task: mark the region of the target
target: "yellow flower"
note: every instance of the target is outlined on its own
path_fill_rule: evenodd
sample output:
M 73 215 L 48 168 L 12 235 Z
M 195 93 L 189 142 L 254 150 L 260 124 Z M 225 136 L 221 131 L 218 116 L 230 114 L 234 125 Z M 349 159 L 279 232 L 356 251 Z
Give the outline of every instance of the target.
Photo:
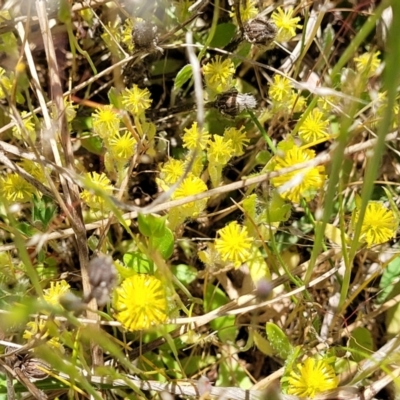
M 11 93 L 11 92 L 13 85 L 13 76 L 8 77 L 4 68 L 0 67 L 0 84 L 1 82 L 0 89 L 0 99 L 4 99 L 6 96 L 6 92 Z
M 273 102 L 277 102 L 288 101 L 292 93 L 292 85 L 290 80 L 282 75 L 277 74 L 273 76 L 274 82 L 270 85 L 269 92 L 268 91 L 269 96 Z
M 134 44 L 132 38 L 132 31 L 134 27 L 134 23 L 131 18 L 127 18 L 123 24 L 122 26 L 121 35 L 121 41 L 127 48 L 130 53 L 132 53 L 134 49 Z M 143 20 L 140 18 L 135 19 L 138 21 Z
M 114 159 L 118 161 L 128 161 L 133 155 L 135 150 L 136 140 L 132 136 L 130 132 L 126 132 L 126 133 L 122 135 L 119 132 L 111 137 L 107 146 L 110 152 Z
M 374 53 L 367 52 L 355 58 L 354 59 L 356 66 L 357 71 L 360 73 L 366 73 L 368 77 L 372 77 L 374 75 L 380 64 L 380 62 L 379 58 L 380 52 L 378 51 Z
M 198 145 L 200 149 L 203 150 L 205 149 L 207 144 L 210 137 L 207 131 L 202 131 L 200 135 L 197 126 L 197 122 L 194 122 L 190 128 L 185 128 L 183 138 L 183 147 L 187 148 L 190 150 L 195 150 Z
M 225 129 L 224 134 L 224 138 L 227 140 L 231 140 L 232 145 L 233 149 L 233 153 L 232 156 L 240 156 L 244 154 L 243 148 L 247 145 L 250 140 L 246 137 L 246 133 L 241 131 L 245 129 L 243 125 L 240 129 L 237 129 L 233 127 Z
M 222 57 L 217 55 L 214 60 L 203 66 L 203 72 L 206 82 L 206 87 L 211 89 L 217 92 L 217 93 L 221 93 L 231 88 L 233 75 L 235 72 L 235 68 L 233 63 L 228 57 L 221 61 Z
M 146 88 L 141 90 L 137 85 L 133 85 L 132 90 L 125 89 L 122 94 L 122 103 L 131 114 L 138 115 L 142 114 L 143 112 L 151 106 L 150 91 Z
M 48 322 L 44 320 L 39 320 L 39 322 L 35 321 L 30 321 L 26 324 L 26 328 L 23 334 L 23 338 L 29 341 L 36 339 L 38 334 L 41 333 L 41 339 L 47 339 L 50 333 L 48 329 L 46 329 L 46 324 L 55 324 L 54 329 L 58 329 L 55 321 Z M 64 348 L 60 342 L 58 337 L 51 337 L 46 343 L 51 347 L 58 350 L 62 353 L 66 352 Z
M 306 118 L 303 122 L 299 129 L 299 135 L 303 142 L 307 143 L 311 143 L 323 138 L 328 138 L 329 136 L 327 130 L 329 125 L 329 121 L 325 118 L 323 113 L 319 110 L 315 108 Z
M 38 199 L 41 195 L 40 192 L 22 177 L 16 173 L 11 173 L 4 177 L 0 178 L 0 190 L 3 195 L 8 201 L 25 203 L 31 201 L 34 194 Z
M 24 129 L 21 129 L 20 126 L 16 126 L 18 125 L 13 126 L 12 131 L 13 135 L 16 139 L 21 140 L 25 138 L 27 134 L 34 143 L 36 140 L 36 131 L 33 114 L 32 116 L 26 117 L 27 113 L 26 111 L 22 111 L 21 116 L 23 124 Z
M 399 222 L 395 214 L 392 210 L 386 208 L 381 202 L 372 201 L 368 203 L 361 229 L 361 238 L 366 241 L 368 247 L 384 243 L 394 237 L 398 228 Z M 359 218 L 359 211 L 355 211 L 354 227 Z
M 308 201 L 314 197 L 314 192 L 322 187 L 325 181 L 325 170 L 324 166 L 316 166 L 316 167 L 301 169 L 272 178 L 271 182 L 274 186 L 279 188 L 279 192 L 282 197 L 295 203 L 299 203 L 301 198 L 304 198 Z M 313 150 L 303 149 L 294 145 L 285 151 L 280 150 L 277 155 L 272 158 L 271 163 L 273 171 L 279 171 L 280 169 L 290 167 L 311 160 L 315 158 L 315 153 Z
M 240 1 L 240 14 L 242 22 L 243 23 L 245 23 L 251 19 L 258 15 L 258 10 L 256 6 L 256 0 L 248 0 L 245 2 L 245 6 L 243 6 L 243 1 Z M 235 21 L 237 24 L 234 8 L 232 8 L 230 15 Z
M 288 41 L 296 35 L 296 29 L 302 28 L 302 25 L 298 24 L 300 17 L 296 17 L 292 18 L 293 12 L 293 8 L 289 8 L 284 11 L 280 6 L 272 13 L 271 18 L 275 24 L 278 30 L 275 40 L 279 42 L 284 42 Z
M 44 290 L 44 294 L 43 297 L 46 302 L 52 305 L 57 306 L 60 304 L 58 299 L 70 291 L 70 285 L 64 280 L 60 280 L 62 281 L 57 281 L 56 283 L 52 281 L 50 285 L 50 288 Z
M 181 184 L 176 190 L 172 196 L 172 199 L 175 200 L 184 198 L 192 196 L 203 192 L 207 190 L 207 186 L 202 179 L 197 177 L 192 174 L 188 174 Z M 180 214 L 186 217 L 197 217 L 205 208 L 208 200 L 206 197 L 205 199 L 193 201 L 185 204 L 179 207 Z
M 153 276 L 142 274 L 138 274 L 129 277 L 122 282 L 121 286 L 116 289 L 114 293 L 113 304 L 116 313 L 115 317 L 127 330 L 134 331 L 147 329 L 154 325 L 160 324 L 166 321 L 167 317 L 167 301 L 163 283 L 160 280 Z
M 90 173 L 86 173 L 85 176 L 95 187 L 100 189 L 106 192 L 106 194 L 111 195 L 113 191 L 113 188 L 110 181 L 107 176 L 103 173 L 99 174 L 96 172 L 92 172 Z M 95 194 L 91 190 L 85 189 L 81 192 L 80 196 L 85 203 L 91 208 L 97 210 L 105 210 L 105 202 L 104 198 L 100 196 Z
M 162 165 L 160 172 L 160 179 L 161 179 L 167 184 L 171 185 L 178 181 L 178 180 L 184 173 L 185 168 L 184 163 L 186 163 L 182 160 L 177 160 L 173 158 L 169 158 L 169 160 Z
M 213 135 L 213 140 L 209 140 L 209 148 L 207 152 L 208 156 L 208 159 L 211 164 L 218 164 L 223 165 L 227 164 L 229 160 L 233 154 L 232 142 L 229 138 L 228 141 L 226 138 L 219 135 Z
M 92 119 L 93 129 L 102 139 L 106 139 L 111 136 L 117 133 L 119 129 L 120 123 L 120 119 L 117 112 L 111 105 L 108 105 L 103 107 L 96 110 L 92 115 Z
M 306 104 L 306 100 L 305 98 L 294 91 L 292 91 L 290 98 L 290 104 L 289 106 L 291 110 L 295 113 L 297 113 L 302 112 L 305 108 Z
M 41 183 L 45 183 L 46 179 L 44 171 L 41 165 L 40 164 L 30 160 L 26 159 L 25 159 L 18 163 L 25 171 L 31 175 Z
M 297 365 L 297 371 L 292 370 L 288 379 L 289 386 L 287 392 L 289 394 L 298 396 L 302 398 L 314 398 L 317 393 L 323 392 L 332 389 L 334 389 L 338 386 L 339 382 L 334 370 L 324 359 L 316 360 L 313 358 L 307 358 L 303 364 Z
M 245 261 L 247 261 L 250 255 L 250 250 L 253 240 L 252 238 L 248 236 L 247 229 L 246 227 L 241 227 L 235 220 L 223 228 L 218 231 L 219 238 L 215 240 L 215 248 L 219 253 L 223 261 L 232 262 L 236 268 L 240 267 Z

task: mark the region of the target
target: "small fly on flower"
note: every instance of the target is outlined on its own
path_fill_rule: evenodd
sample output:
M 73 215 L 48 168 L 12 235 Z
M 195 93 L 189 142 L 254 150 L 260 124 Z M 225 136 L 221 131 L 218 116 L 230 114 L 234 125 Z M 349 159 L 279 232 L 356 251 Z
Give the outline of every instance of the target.
M 253 109 L 257 107 L 257 102 L 255 98 L 250 94 L 240 94 L 235 87 L 231 89 L 218 95 L 215 100 L 213 106 L 222 114 L 229 117 L 234 118 L 243 111 L 249 109 Z

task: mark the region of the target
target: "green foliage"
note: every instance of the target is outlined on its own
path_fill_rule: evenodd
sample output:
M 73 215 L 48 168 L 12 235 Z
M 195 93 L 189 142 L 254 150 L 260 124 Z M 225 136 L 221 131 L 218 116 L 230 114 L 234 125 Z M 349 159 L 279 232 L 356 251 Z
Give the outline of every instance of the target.
M 274 350 L 282 359 L 286 360 L 294 353 L 294 349 L 290 342 L 288 338 L 285 334 L 276 324 L 270 322 L 266 324 L 266 331 L 269 343 Z

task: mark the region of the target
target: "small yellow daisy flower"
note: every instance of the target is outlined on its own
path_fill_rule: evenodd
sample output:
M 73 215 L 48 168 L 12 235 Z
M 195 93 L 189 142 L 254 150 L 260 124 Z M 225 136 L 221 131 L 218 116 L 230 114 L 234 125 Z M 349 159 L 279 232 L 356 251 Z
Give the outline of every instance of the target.
M 0 190 L 2 194 L 8 201 L 26 203 L 31 201 L 34 195 L 39 198 L 41 195 L 39 191 L 23 178 L 16 173 L 11 173 L 6 176 L 0 178 Z
M 274 186 L 279 188 L 279 192 L 282 197 L 295 203 L 299 203 L 301 198 L 304 198 L 308 201 L 314 197 L 315 192 L 322 187 L 326 179 L 324 166 L 318 166 L 310 168 L 301 169 L 272 178 L 271 182 Z M 273 171 L 279 171 L 280 169 L 290 167 L 311 160 L 315 158 L 315 151 L 308 149 L 303 149 L 294 145 L 285 151 L 280 150 L 278 154 L 271 159 L 271 164 L 273 167 Z
M 329 122 L 324 116 L 324 114 L 318 109 L 314 108 L 310 114 L 306 118 L 301 125 L 299 129 L 299 135 L 304 143 L 311 143 L 323 138 L 328 138 L 329 136 L 328 132 Z
M 279 42 L 284 42 L 288 41 L 296 35 L 296 29 L 302 28 L 302 25 L 298 24 L 300 17 L 292 17 L 293 13 L 293 8 L 288 8 L 284 11 L 280 6 L 272 13 L 271 18 L 275 24 L 278 29 L 277 36 L 276 34 L 275 40 Z
M 368 78 L 373 76 L 380 65 L 380 61 L 379 58 L 380 52 L 378 51 L 374 53 L 368 52 L 367 52 L 355 58 L 354 59 L 356 66 L 357 71 L 360 73 L 366 73 Z
M 203 66 L 203 72 L 205 79 L 206 83 L 206 87 L 211 89 L 219 93 L 226 91 L 231 88 L 233 75 L 235 72 L 235 68 L 233 62 L 229 58 L 225 58 L 223 61 L 221 56 L 216 56 L 214 60 Z
M 122 26 L 121 33 L 121 41 L 127 48 L 130 53 L 132 53 L 134 49 L 134 44 L 132 38 L 132 31 L 134 27 L 134 23 L 132 19 L 128 18 L 124 21 L 124 22 Z M 137 18 L 136 21 L 139 21 L 138 22 L 142 20 L 141 18 Z
M 70 285 L 64 280 L 63 280 L 55 282 L 53 280 L 50 285 L 50 288 L 44 290 L 43 293 L 43 297 L 46 302 L 54 306 L 58 306 L 60 304 L 59 299 L 61 297 L 67 293 L 68 293 L 70 289 Z
M 289 100 L 292 93 L 292 84 L 290 80 L 282 75 L 276 74 L 273 78 L 273 82 L 270 86 L 268 94 L 273 102 L 281 102 Z
M 367 243 L 367 247 L 384 243 L 394 237 L 398 228 L 399 222 L 394 212 L 386 207 L 380 202 L 374 201 L 370 201 L 367 206 L 361 229 L 361 239 L 364 239 Z M 359 211 L 355 211 L 354 227 L 359 218 Z
M 49 335 L 49 331 L 47 328 L 45 331 L 45 327 L 48 322 L 44 320 L 39 320 L 39 322 L 35 321 L 30 321 L 26 324 L 26 328 L 23 334 L 23 338 L 29 341 L 36 339 L 36 335 L 40 333 L 42 334 L 41 339 L 46 339 Z M 58 337 L 51 337 L 46 343 L 51 347 L 58 350 L 62 353 L 66 352 L 64 348 L 60 342 Z M 55 324 L 54 320 L 52 323 Z M 56 329 L 56 325 L 54 328 Z
M 225 137 L 218 135 L 213 135 L 213 140 L 209 140 L 209 148 L 207 152 L 209 163 L 213 164 L 217 164 L 224 165 L 228 163 L 229 159 L 233 156 L 233 151 L 232 142 L 229 138 L 228 141 Z
M 198 145 L 201 150 L 204 150 L 206 147 L 210 138 L 210 136 L 207 131 L 203 130 L 200 135 L 197 126 L 197 122 L 194 122 L 190 128 L 185 128 L 183 138 L 183 147 L 184 147 L 190 150 L 196 150 Z
M 26 159 L 25 159 L 18 163 L 25 171 L 31 175 L 40 182 L 44 184 L 46 181 L 46 179 L 44 171 L 41 165 L 40 164 L 30 160 Z
M 233 154 L 231 155 L 236 157 L 244 154 L 244 147 L 248 144 L 250 140 L 247 137 L 245 132 L 242 131 L 246 128 L 243 125 L 239 130 L 234 127 L 229 128 L 225 129 L 224 134 L 224 138 L 227 140 L 231 140 L 232 145 L 233 149 Z
M 114 293 L 113 304 L 116 318 L 127 330 L 134 331 L 143 330 L 159 324 L 164 323 L 167 319 L 167 304 L 166 295 L 163 282 L 152 275 L 138 274 L 129 277 L 122 282 L 121 286 L 116 289 Z
M 176 190 L 172 196 L 172 199 L 175 200 L 184 198 L 192 196 L 207 191 L 207 186 L 202 179 L 197 177 L 192 174 L 188 174 L 181 184 Z M 196 201 L 187 203 L 179 207 L 179 212 L 187 218 L 190 217 L 196 218 L 205 208 L 208 200 L 206 197 L 205 199 L 197 200 Z
M 97 187 L 105 191 L 108 195 L 112 195 L 113 187 L 108 177 L 104 173 L 98 174 L 97 172 L 85 173 L 86 180 L 87 179 Z M 95 194 L 90 190 L 84 189 L 80 195 L 81 199 L 91 208 L 97 210 L 105 210 L 105 203 L 104 198 Z
M 302 398 L 314 398 L 316 394 L 322 392 L 336 388 L 339 384 L 339 380 L 336 375 L 334 369 L 324 359 L 316 360 L 313 358 L 307 358 L 304 363 L 297 365 L 295 369 L 291 371 L 290 376 L 288 379 L 289 386 L 287 392 L 289 394 L 298 396 Z
M 0 67 L 0 99 L 4 99 L 6 97 L 6 93 L 11 93 L 11 92 L 13 85 L 13 76 L 7 76 L 6 71 L 4 68 Z
M 247 0 L 244 7 L 243 8 L 243 3 L 244 2 L 240 1 L 240 5 L 239 7 L 241 19 L 243 24 L 247 22 L 258 15 L 258 10 L 256 4 L 256 0 Z M 236 14 L 234 9 L 233 7 L 230 13 L 230 17 L 234 19 L 235 23 L 237 23 L 236 18 Z
M 94 132 L 98 134 L 103 140 L 117 133 L 119 129 L 120 125 L 120 119 L 118 113 L 111 105 L 107 105 L 103 107 L 96 110 L 92 115 L 92 120 L 93 128 Z
M 215 241 L 215 248 L 220 255 L 223 261 L 232 262 L 235 267 L 238 268 L 246 261 L 247 261 L 250 255 L 250 250 L 253 240 L 252 238 L 248 236 L 247 229 L 246 227 L 241 227 L 235 220 L 217 232 L 219 236 Z
M 19 140 L 23 140 L 26 134 L 27 134 L 34 143 L 36 140 L 36 131 L 33 114 L 28 117 L 27 116 L 28 113 L 26 111 L 22 111 L 21 113 L 22 123 L 23 121 L 24 130 L 23 130 L 18 126 L 17 125 L 13 126 L 12 131 L 14 137 Z
M 173 185 L 184 174 L 185 168 L 185 160 L 177 160 L 173 158 L 169 158 L 169 160 L 162 165 L 160 172 L 160 177 L 165 183 L 169 185 Z
M 108 148 L 113 158 L 119 161 L 128 161 L 133 155 L 135 150 L 136 140 L 132 136 L 130 132 L 126 132 L 125 134 L 118 133 L 114 135 L 109 139 Z
M 147 109 L 151 106 L 152 101 L 150 98 L 150 93 L 148 89 L 140 89 L 137 85 L 133 85 L 132 89 L 125 89 L 122 94 L 122 103 L 131 114 L 136 115 L 140 115 Z

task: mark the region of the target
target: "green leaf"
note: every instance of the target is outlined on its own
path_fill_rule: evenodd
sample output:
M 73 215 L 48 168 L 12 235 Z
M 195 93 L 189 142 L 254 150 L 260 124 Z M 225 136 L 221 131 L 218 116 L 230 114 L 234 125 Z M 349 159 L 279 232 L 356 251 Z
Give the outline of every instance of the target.
M 52 201 L 52 200 L 46 197 L 42 197 L 41 199 L 34 197 L 33 201 L 32 216 L 32 221 L 33 225 L 38 227 L 40 229 L 46 230 L 49 224 L 53 219 L 56 214 L 57 209 L 56 205 Z
M 141 273 L 154 274 L 154 266 L 153 262 L 146 257 L 143 253 L 137 252 L 128 252 L 123 257 L 123 261 L 127 268 L 131 269 L 137 273 Z
M 285 333 L 274 323 L 268 322 L 266 325 L 266 330 L 268 339 L 272 347 L 275 351 L 282 359 L 286 360 L 289 356 L 289 355 L 293 353 L 293 347 Z
M 97 136 L 92 136 L 92 134 L 88 132 L 83 132 L 81 133 L 83 134 L 79 135 L 81 142 L 82 147 L 89 151 L 90 152 L 97 155 L 102 155 L 104 151 L 103 150 L 103 143 L 101 139 Z
M 111 87 L 107 94 L 110 104 L 111 105 L 118 109 L 122 109 L 123 107 L 120 93 L 113 87 Z
M 177 73 L 174 84 L 174 89 L 172 90 L 177 90 L 181 88 L 188 80 L 192 78 L 193 73 L 192 68 L 192 66 L 188 64 L 189 65 L 186 65 Z
M 211 327 L 218 332 L 218 336 L 222 342 L 232 341 L 235 340 L 238 331 L 235 325 L 235 321 L 236 319 L 234 315 L 217 318 L 210 323 Z M 221 289 L 209 284 L 206 288 L 206 291 L 204 301 L 204 308 L 206 312 L 208 312 L 228 303 L 229 299 L 225 293 Z
M 359 362 L 367 358 L 369 354 L 373 352 L 373 340 L 371 332 L 367 328 L 363 327 L 358 327 L 352 332 L 352 336 L 350 337 L 348 345 L 353 351 L 351 352 L 353 357 L 354 361 Z
M 173 265 L 172 268 L 172 272 L 175 277 L 182 283 L 186 286 L 187 286 L 194 281 L 197 277 L 197 269 L 192 266 L 191 266 L 184 264 L 181 264 L 177 265 Z
M 149 243 L 152 249 L 157 250 L 165 261 L 170 258 L 173 253 L 175 240 L 174 241 L 174 236 L 172 232 L 168 227 L 164 226 L 163 234 L 159 236 L 153 235 L 150 239 Z
M 269 341 L 260 334 L 260 333 L 253 329 L 252 329 L 248 331 L 250 332 L 250 333 L 253 337 L 254 343 L 259 350 L 264 354 L 271 357 L 275 354 L 274 350 L 271 345 Z
M 388 264 L 383 273 L 378 287 L 382 290 L 379 294 L 377 298 L 377 302 L 381 304 L 381 303 L 385 302 L 388 297 L 394 289 L 395 283 L 400 276 L 400 256 L 395 258 Z
M 236 26 L 229 22 L 227 23 L 222 23 L 218 25 L 217 26 L 212 40 L 210 43 L 210 47 L 218 48 L 222 48 L 224 47 L 230 42 L 234 35 L 236 30 Z
M 145 236 L 150 237 L 154 235 L 157 236 L 161 236 L 165 233 L 166 223 L 166 217 L 160 217 L 149 214 L 145 215 L 138 213 L 138 221 L 139 231 Z

